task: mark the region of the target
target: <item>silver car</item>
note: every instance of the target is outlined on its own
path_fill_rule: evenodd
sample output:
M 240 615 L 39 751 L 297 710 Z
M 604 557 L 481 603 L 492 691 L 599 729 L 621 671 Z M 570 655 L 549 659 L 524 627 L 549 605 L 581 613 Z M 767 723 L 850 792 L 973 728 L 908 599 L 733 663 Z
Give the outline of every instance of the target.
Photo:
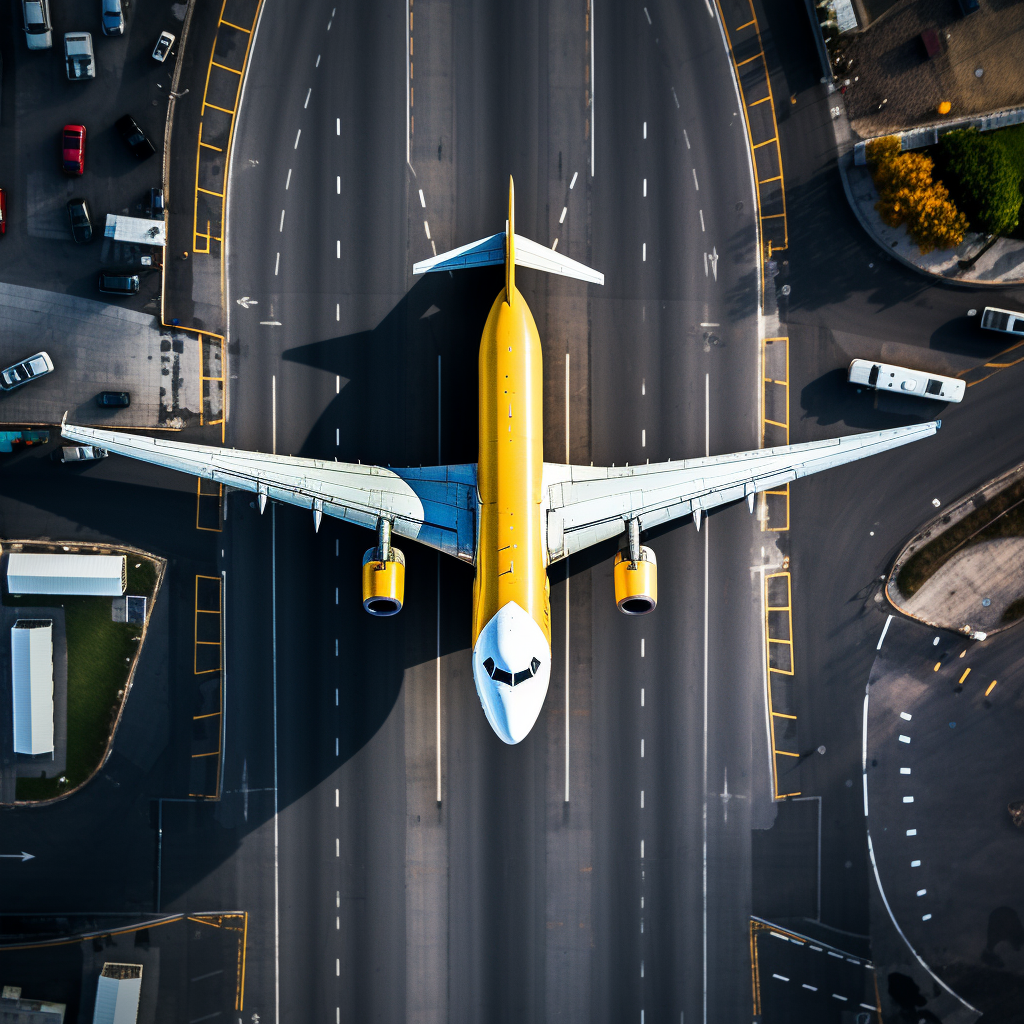
M 52 23 L 50 17 L 49 0 L 22 0 L 23 19 L 27 45 L 30 50 L 37 50 L 52 48 Z
M 49 355 L 44 350 L 0 372 L 0 390 L 10 391 L 32 380 L 52 372 L 54 367 Z
M 93 445 L 75 445 L 73 446 L 64 446 L 53 452 L 50 456 L 52 460 L 63 464 L 97 460 L 105 458 L 110 454 L 105 450 Z
M 91 33 L 87 32 L 70 32 L 64 34 L 64 42 L 67 76 L 69 80 L 76 81 L 95 78 L 96 74 L 94 54 Z
M 101 24 L 103 33 L 108 36 L 122 35 L 125 27 L 125 22 L 121 4 L 121 0 L 101 0 Z

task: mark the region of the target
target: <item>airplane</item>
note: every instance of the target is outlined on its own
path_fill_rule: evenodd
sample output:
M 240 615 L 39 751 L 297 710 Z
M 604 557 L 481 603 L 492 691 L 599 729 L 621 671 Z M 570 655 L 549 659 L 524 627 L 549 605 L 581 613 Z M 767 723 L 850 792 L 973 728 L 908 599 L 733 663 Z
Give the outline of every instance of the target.
M 559 274 L 593 284 L 604 284 L 601 273 L 515 233 L 513 181 L 510 177 L 506 230 L 414 265 L 413 274 L 504 264 L 505 285 L 494 301 L 483 328 L 479 353 L 479 447 L 477 464 L 401 469 L 250 452 L 119 433 L 61 422 L 63 437 L 254 493 L 262 514 L 268 499 L 310 508 L 317 530 L 324 514 L 377 531 L 377 544 L 362 556 L 363 609 L 375 617 L 397 614 L 404 603 L 405 559 L 392 537 L 408 538 L 473 565 L 472 671 L 486 721 L 505 744 L 518 744 L 529 734 L 544 704 L 552 668 L 549 565 L 598 543 L 624 536 L 613 567 L 615 601 L 623 614 L 638 615 L 653 611 L 657 603 L 657 558 L 641 541 L 644 530 L 689 515 L 699 531 L 703 515 L 713 508 L 745 499 L 752 513 L 756 495 L 817 472 L 933 435 L 941 421 L 787 446 L 685 460 L 621 467 L 573 466 L 543 462 L 542 349 L 534 318 L 516 283 L 516 266 Z

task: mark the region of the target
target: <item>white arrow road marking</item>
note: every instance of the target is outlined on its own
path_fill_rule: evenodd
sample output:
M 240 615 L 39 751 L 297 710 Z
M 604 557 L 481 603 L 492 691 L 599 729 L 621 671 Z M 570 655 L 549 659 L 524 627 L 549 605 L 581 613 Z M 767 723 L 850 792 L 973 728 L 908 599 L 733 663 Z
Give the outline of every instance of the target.
M 714 278 L 717 282 L 717 268 L 718 256 L 716 248 L 714 248 L 710 257 L 711 266 Z
M 253 305 L 257 305 L 258 301 L 247 296 L 243 296 L 243 297 L 236 299 L 237 304 L 247 309 Z
M 22 853 L 0 855 L 0 858 L 16 858 L 24 862 L 30 859 L 34 859 L 34 855 L 23 851 Z

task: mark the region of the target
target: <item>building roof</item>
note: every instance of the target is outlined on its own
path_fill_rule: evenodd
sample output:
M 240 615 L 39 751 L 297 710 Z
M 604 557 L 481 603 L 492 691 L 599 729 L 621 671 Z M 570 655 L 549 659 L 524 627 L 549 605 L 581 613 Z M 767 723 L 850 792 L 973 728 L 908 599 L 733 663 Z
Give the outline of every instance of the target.
M 12 684 L 15 752 L 32 755 L 51 752 L 54 748 L 53 699 L 52 620 L 18 619 L 11 630 Z
M 11 553 L 8 558 L 7 577 L 9 592 L 19 594 L 43 593 L 54 594 L 83 594 L 121 596 L 126 588 L 126 558 L 122 555 Z
M 131 964 L 105 963 L 98 981 L 97 994 L 93 1017 L 93 1024 L 136 1024 L 141 990 L 142 965 Z

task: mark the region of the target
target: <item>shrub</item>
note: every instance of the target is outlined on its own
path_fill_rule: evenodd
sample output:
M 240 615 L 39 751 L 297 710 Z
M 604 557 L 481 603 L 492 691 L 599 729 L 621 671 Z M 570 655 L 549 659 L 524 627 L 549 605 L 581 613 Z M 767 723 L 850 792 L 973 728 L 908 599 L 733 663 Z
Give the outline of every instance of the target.
M 949 192 L 942 183 L 932 180 L 933 161 L 922 153 L 900 152 L 899 138 L 887 137 L 869 144 L 868 155 L 874 164 L 873 178 L 880 197 L 876 208 L 885 223 L 895 228 L 904 224 L 923 255 L 933 250 L 954 247 L 961 243 L 968 225 L 967 219 L 949 199 Z
M 945 179 L 949 182 L 957 204 L 977 228 L 991 234 L 1007 234 L 1016 227 L 1021 204 L 1020 175 L 1005 151 L 996 140 L 982 135 L 974 128 L 951 131 L 941 138 L 938 151 Z

